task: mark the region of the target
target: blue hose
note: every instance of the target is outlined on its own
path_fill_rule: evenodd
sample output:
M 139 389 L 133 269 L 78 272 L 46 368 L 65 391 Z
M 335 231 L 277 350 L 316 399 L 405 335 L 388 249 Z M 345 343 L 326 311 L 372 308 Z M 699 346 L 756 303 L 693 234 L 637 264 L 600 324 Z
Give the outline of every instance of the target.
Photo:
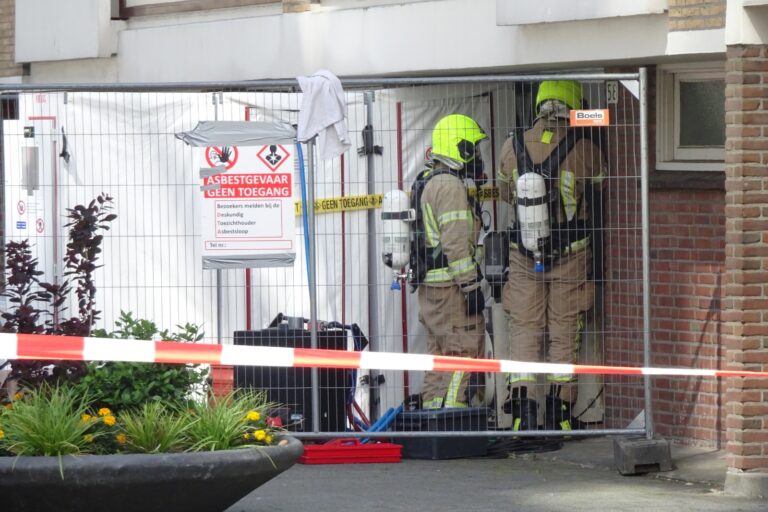
M 391 408 L 380 418 L 369 427 L 365 432 L 380 432 L 389 428 L 396 418 L 405 409 L 402 403 L 396 408 Z M 363 438 L 360 443 L 367 443 L 371 438 Z
M 301 142 L 297 141 L 296 145 L 297 149 L 297 155 L 299 160 L 300 180 L 301 184 L 302 206 L 303 227 L 305 247 L 305 255 L 308 283 L 311 283 L 311 270 L 309 248 L 310 243 L 309 238 L 308 213 L 307 191 L 306 184 L 304 160 L 302 146 Z

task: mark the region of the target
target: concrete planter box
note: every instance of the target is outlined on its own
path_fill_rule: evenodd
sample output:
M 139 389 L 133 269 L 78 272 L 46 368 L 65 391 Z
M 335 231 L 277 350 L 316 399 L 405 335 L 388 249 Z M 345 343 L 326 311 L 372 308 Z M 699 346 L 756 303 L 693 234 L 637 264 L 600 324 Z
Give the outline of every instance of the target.
M 303 453 L 303 444 L 295 438 L 287 437 L 288 445 L 219 451 L 170 454 L 136 454 L 63 456 L 63 480 L 60 471 L 60 463 L 58 457 L 0 457 L 0 509 L 18 512 L 47 510 L 78 511 L 102 507 L 112 512 L 140 510 L 144 512 L 157 511 L 182 510 L 186 512 L 224 510 L 257 488 L 293 465 Z

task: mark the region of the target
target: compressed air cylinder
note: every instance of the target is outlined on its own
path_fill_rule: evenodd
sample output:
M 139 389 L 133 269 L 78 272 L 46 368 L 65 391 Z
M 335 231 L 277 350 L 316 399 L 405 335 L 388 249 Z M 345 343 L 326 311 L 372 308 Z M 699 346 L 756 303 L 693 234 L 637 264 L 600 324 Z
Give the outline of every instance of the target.
M 541 175 L 533 172 L 528 172 L 519 177 L 517 181 L 517 220 L 520 231 L 523 246 L 530 251 L 536 252 L 540 250 L 540 240 L 545 239 L 550 236 L 549 216 L 546 187 L 544 179 Z
M 382 252 L 382 257 L 384 264 L 393 269 L 399 269 L 409 263 L 410 235 L 410 224 L 415 218 L 415 214 L 410 208 L 410 201 L 408 196 L 403 190 L 393 190 L 384 194 L 381 213 L 383 237 Z

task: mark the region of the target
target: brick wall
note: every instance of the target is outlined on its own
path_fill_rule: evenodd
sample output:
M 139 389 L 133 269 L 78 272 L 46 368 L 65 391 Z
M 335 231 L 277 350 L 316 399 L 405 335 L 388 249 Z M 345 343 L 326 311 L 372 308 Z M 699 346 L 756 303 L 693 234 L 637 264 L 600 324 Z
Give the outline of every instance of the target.
M 16 64 L 14 55 L 15 49 L 15 0 L 0 0 L 0 78 L 5 77 L 20 76 L 23 72 L 22 66 Z M 4 198 L 0 196 L 0 246 L 4 240 L 4 227 L 5 223 L 4 214 L 5 209 L 4 204 Z M 4 258 L 0 256 L 0 288 L 4 286 Z M 0 163 L 3 157 L 2 136 L 0 138 Z M 4 181 L 1 162 L 0 165 L 0 184 Z M 0 124 L 2 121 L 2 112 L 4 105 L 0 102 Z
M 721 342 L 721 307 L 725 294 L 724 276 L 725 238 L 724 191 L 719 190 L 660 189 L 649 192 L 651 263 L 651 366 L 719 368 L 725 355 Z M 639 103 L 626 92 L 611 114 L 616 126 L 610 137 L 611 171 L 612 175 L 607 204 L 609 222 L 606 239 L 607 273 L 605 308 L 607 338 L 605 342 L 606 364 L 643 366 L 643 357 L 641 220 L 640 215 L 640 180 Z M 723 402 L 724 382 L 713 379 L 655 377 L 652 389 L 655 431 L 667 439 L 717 447 L 725 440 L 725 410 Z M 606 416 L 609 427 L 624 428 L 644 407 L 643 384 L 640 378 L 614 377 L 606 381 Z M 653 68 L 649 72 L 649 116 L 650 170 L 654 169 L 655 115 L 655 81 Z M 634 125 L 633 129 L 620 128 Z
M 725 221 L 723 191 L 670 190 L 651 192 L 651 298 L 652 366 L 693 368 L 719 368 L 725 354 L 720 339 L 721 306 L 724 296 Z M 653 397 L 657 432 L 670 439 L 719 444 L 724 438 L 725 410 L 722 401 L 724 382 L 710 378 L 681 378 L 659 377 L 654 379 Z
M 15 63 L 15 0 L 0 0 L 0 77 L 20 76 L 23 73 L 22 66 Z
M 670 31 L 700 30 L 724 28 L 725 24 L 726 0 L 669 0 L 669 7 L 668 14 Z
M 286 13 L 302 12 L 307 11 L 311 8 L 311 4 L 320 3 L 316 0 L 282 0 L 283 8 L 283 12 Z
M 726 87 L 726 249 L 727 261 L 723 332 L 727 362 L 730 367 L 768 371 L 768 354 L 766 342 L 768 334 L 768 298 L 768 184 L 765 179 L 768 162 L 768 54 L 768 45 L 755 46 L 733 46 L 727 48 Z M 728 467 L 745 470 L 768 467 L 768 379 L 729 378 L 727 391 Z

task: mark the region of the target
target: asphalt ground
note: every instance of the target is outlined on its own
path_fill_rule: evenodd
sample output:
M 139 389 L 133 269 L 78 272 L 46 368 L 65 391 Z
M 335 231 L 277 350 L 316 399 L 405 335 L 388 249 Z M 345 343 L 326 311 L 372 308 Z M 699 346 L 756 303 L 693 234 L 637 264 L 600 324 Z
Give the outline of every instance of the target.
M 564 441 L 560 448 L 553 451 L 498 453 L 488 457 L 445 460 L 403 459 L 400 463 L 296 465 L 256 490 L 230 508 L 226 512 L 330 512 L 353 511 L 369 512 L 488 511 L 574 512 L 583 511 L 768 511 L 768 500 L 726 495 L 723 491 L 726 472 L 724 451 L 672 445 L 673 471 L 624 477 L 616 471 L 613 460 L 613 439 L 605 437 Z

